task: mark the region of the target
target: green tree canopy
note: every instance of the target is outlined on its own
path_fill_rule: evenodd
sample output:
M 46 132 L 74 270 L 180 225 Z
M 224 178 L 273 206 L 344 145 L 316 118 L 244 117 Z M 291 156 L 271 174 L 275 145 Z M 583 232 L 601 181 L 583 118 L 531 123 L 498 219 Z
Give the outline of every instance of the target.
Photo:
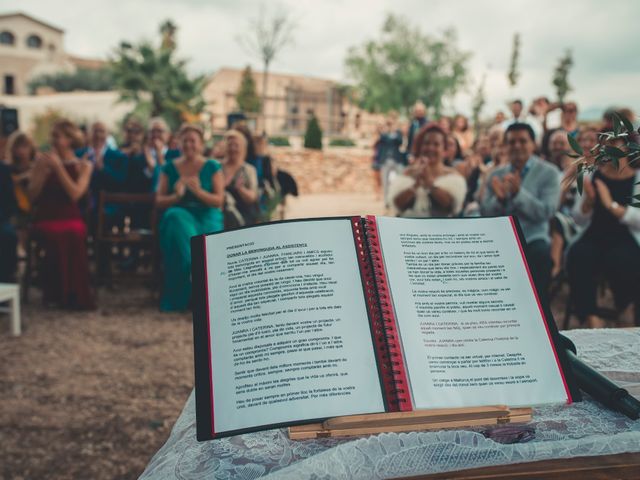
M 145 41 L 135 45 L 123 41 L 116 50 L 110 62 L 116 86 L 120 93 L 121 100 L 136 102 L 135 112 L 143 112 L 147 115 L 164 117 L 172 128 L 177 128 L 185 119 L 202 112 L 205 104 L 201 95 L 205 81 L 205 76 L 191 78 L 186 71 L 186 61 L 175 58 L 175 45 L 174 36 L 176 27 L 168 21 L 162 24 L 160 31 L 162 44 L 157 48 L 151 42 Z
M 236 100 L 239 107 L 243 112 L 254 113 L 260 112 L 261 103 L 256 91 L 256 86 L 252 71 L 250 66 L 247 66 L 243 72 L 240 85 L 237 93 L 236 94 Z
M 436 113 L 440 112 L 444 99 L 454 95 L 467 81 L 467 64 L 470 54 L 458 49 L 456 34 L 453 29 L 446 30 L 439 38 L 425 34 L 403 17 L 389 14 L 383 25 L 381 37 L 377 40 L 368 41 L 364 45 L 350 48 L 345 61 L 347 72 L 356 82 L 361 106 L 370 111 L 386 112 L 395 109 L 403 109 L 408 113 L 412 105 L 418 100 L 435 109 Z

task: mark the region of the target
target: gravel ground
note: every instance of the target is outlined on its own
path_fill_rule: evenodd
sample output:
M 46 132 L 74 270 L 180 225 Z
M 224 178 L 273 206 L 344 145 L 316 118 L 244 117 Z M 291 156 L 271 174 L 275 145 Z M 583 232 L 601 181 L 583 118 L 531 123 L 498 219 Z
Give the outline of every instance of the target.
M 89 313 L 62 311 L 43 307 L 35 291 L 31 303 L 23 306 L 24 334 L 17 338 L 10 337 L 7 318 L 0 318 L 0 472 L 4 479 L 133 479 L 139 476 L 152 456 L 165 441 L 193 386 L 192 330 L 190 314 L 166 314 L 158 312 L 156 300 L 144 286 L 119 285 L 114 291 L 100 290 L 98 311 Z M 382 213 L 382 208 L 370 197 L 359 195 L 311 196 L 294 199 L 289 205 L 288 217 Z M 556 318 L 561 319 L 564 306 L 564 293 L 553 302 Z
M 43 308 L 37 298 L 23 308 L 24 334 L 15 339 L 8 335 L 8 322 L 3 322 L 0 332 L 0 472 L 5 479 L 91 479 L 137 478 L 153 454 L 165 441 L 193 386 L 192 335 L 190 316 L 158 313 L 148 290 L 139 287 L 101 293 L 99 310 L 91 313 L 69 312 Z

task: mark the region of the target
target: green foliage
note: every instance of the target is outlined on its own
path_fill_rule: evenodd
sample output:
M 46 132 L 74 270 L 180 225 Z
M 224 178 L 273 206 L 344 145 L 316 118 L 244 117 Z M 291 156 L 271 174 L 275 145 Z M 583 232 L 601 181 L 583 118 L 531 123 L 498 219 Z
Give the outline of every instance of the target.
M 620 158 L 627 157 L 631 167 L 636 167 L 640 162 L 640 145 L 632 140 L 639 131 L 635 131 L 632 123 L 623 115 L 612 111 L 613 131 L 599 133 L 598 143 L 587 152 L 582 149 L 573 135 L 568 134 L 568 139 L 571 149 L 576 152 L 568 155 L 576 159 L 578 192 L 582 195 L 584 175 L 595 171 L 599 166 L 610 161 L 618 170 Z M 623 145 L 621 148 L 611 145 L 615 141 L 622 141 Z M 629 204 L 634 207 L 640 207 L 640 203 L 636 202 Z M 636 201 L 640 199 L 635 197 Z
M 270 145 L 277 146 L 286 146 L 286 147 L 290 146 L 289 137 L 273 136 L 268 138 L 268 142 Z
M 472 120 L 474 127 L 476 137 L 479 131 L 480 123 L 480 114 L 483 108 L 486 103 L 485 88 L 486 75 L 484 75 L 473 98 L 472 103 Z
M 152 43 L 144 41 L 135 46 L 123 41 L 116 50 L 110 62 L 116 85 L 122 101 L 133 101 L 136 105 L 136 111 L 148 111 L 150 116 L 163 116 L 173 130 L 183 122 L 189 120 L 203 111 L 205 104 L 201 94 L 206 80 L 204 76 L 190 78 L 186 71 L 186 61 L 174 58 L 175 42 L 171 43 L 172 34 L 168 35 L 167 21 L 161 26 L 165 31 L 163 35 L 163 46 L 155 47 Z
M 573 64 L 572 54 L 570 50 L 567 50 L 564 56 L 559 59 L 559 62 L 554 71 L 552 79 L 552 84 L 556 87 L 557 98 L 560 103 L 563 103 L 567 93 L 572 90 L 572 88 L 568 81 L 569 72 Z
M 355 142 L 348 138 L 332 138 L 329 143 L 329 146 L 334 147 L 352 147 L 356 146 Z
M 453 96 L 466 83 L 469 54 L 458 49 L 455 31 L 450 29 L 444 32 L 441 37 L 434 37 L 425 34 L 403 17 L 389 14 L 384 22 L 380 39 L 349 49 L 345 63 L 348 74 L 356 81 L 360 106 L 370 111 L 383 112 L 403 109 L 408 114 L 413 104 L 418 100 L 435 109 L 436 114 L 440 112 L 444 99 Z
M 108 91 L 113 89 L 115 85 L 115 81 L 109 68 L 104 68 L 96 70 L 82 68 L 78 68 L 75 72 L 63 72 L 52 74 L 41 75 L 31 80 L 28 84 L 28 89 L 31 94 L 35 93 L 38 88 L 43 87 L 47 87 L 51 88 L 57 92 L 68 92 L 77 90 L 94 91 Z
M 243 72 L 240 86 L 236 95 L 236 100 L 240 110 L 246 113 L 260 113 L 261 103 L 256 91 L 256 86 L 250 66 L 247 66 Z
M 521 44 L 520 37 L 519 33 L 515 33 L 513 39 L 512 53 L 511 58 L 509 71 L 507 76 L 508 76 L 509 85 L 513 88 L 517 83 L 520 76 L 518 69 L 518 64 Z
M 322 150 L 322 131 L 320 127 L 319 123 L 315 115 L 312 115 L 310 119 L 308 120 L 305 134 L 304 145 L 305 148 L 320 150 Z

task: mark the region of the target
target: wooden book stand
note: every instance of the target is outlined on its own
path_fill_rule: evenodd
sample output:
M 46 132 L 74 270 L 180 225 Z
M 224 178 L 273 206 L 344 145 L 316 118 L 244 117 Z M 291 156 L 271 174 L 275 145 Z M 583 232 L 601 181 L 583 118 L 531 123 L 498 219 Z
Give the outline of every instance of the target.
M 304 439 L 375 434 L 387 432 L 402 432 L 456 428 L 513 423 L 525 423 L 531 420 L 532 408 L 511 408 L 499 405 L 493 406 L 458 408 L 452 408 L 386 413 L 345 416 L 332 418 L 320 423 L 289 427 L 289 439 Z

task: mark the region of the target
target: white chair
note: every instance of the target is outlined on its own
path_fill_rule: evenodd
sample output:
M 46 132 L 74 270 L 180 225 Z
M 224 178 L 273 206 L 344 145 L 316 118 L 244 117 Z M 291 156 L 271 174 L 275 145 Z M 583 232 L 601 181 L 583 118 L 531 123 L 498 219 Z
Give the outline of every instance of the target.
M 10 284 L 0 283 L 0 303 L 8 302 L 10 306 L 6 307 L 0 306 L 0 312 L 10 313 L 11 318 L 11 334 L 18 337 L 21 333 L 20 305 L 19 288 L 18 284 Z

